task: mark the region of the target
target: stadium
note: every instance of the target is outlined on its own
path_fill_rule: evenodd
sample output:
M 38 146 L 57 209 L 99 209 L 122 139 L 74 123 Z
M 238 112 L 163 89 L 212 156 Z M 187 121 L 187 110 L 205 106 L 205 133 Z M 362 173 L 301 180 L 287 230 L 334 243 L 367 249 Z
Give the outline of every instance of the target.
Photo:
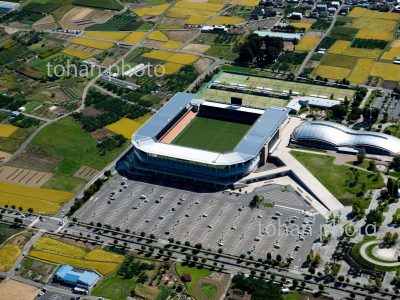
M 400 139 L 380 132 L 362 131 L 356 131 L 340 124 L 327 121 L 312 121 L 301 124 L 293 132 L 291 138 L 291 144 L 299 146 L 332 150 L 343 150 L 350 153 L 353 149 L 354 153 L 363 152 L 370 154 L 394 156 L 400 154 Z
M 279 142 L 280 130 L 287 121 L 289 110 L 285 108 L 271 107 L 265 110 L 241 106 L 240 99 L 232 98 L 232 104 L 224 104 L 196 99 L 197 95 L 188 93 L 177 93 L 132 136 L 133 148 L 117 164 L 117 170 L 126 177 L 138 175 L 147 176 L 164 176 L 172 179 L 177 178 L 192 182 L 201 184 L 205 183 L 220 187 L 226 187 L 245 176 L 257 168 L 265 164 L 269 153 Z

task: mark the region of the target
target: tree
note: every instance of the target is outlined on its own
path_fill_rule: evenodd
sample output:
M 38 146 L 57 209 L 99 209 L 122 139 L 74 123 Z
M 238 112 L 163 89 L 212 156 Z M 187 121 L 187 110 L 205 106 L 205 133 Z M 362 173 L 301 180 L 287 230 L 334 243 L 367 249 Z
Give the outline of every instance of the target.
M 366 224 L 369 225 L 374 225 L 376 229 L 378 231 L 384 219 L 382 210 L 376 209 L 372 209 L 374 210 L 370 210 L 366 217 Z
M 357 200 L 358 201 L 353 202 L 352 207 L 352 213 L 353 217 L 358 218 L 363 218 L 365 215 L 365 209 L 362 204 L 361 201 Z
M 332 111 L 334 117 L 337 118 L 341 119 L 345 117 L 346 116 L 348 112 L 348 108 L 345 105 L 341 104 L 337 104 L 339 105 L 335 105 L 330 108 Z
M 319 252 L 315 255 L 313 262 L 314 265 L 319 265 L 321 260 L 321 256 Z
M 33 208 L 28 208 L 28 212 L 32 214 L 33 212 Z
M 357 163 L 360 164 L 364 162 L 365 158 L 365 154 L 363 153 L 359 153 L 357 156 Z
M 398 155 L 394 157 L 392 161 L 391 166 L 395 171 L 400 171 L 400 155 Z

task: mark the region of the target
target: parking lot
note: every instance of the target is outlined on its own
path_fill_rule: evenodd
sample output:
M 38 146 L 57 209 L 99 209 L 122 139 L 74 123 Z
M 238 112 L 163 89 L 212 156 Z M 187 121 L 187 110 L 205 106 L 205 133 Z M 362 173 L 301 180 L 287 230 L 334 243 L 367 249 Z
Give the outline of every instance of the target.
M 99 222 L 123 229 L 127 228 L 138 233 L 142 231 L 162 239 L 174 238 L 181 241 L 189 241 L 193 244 L 200 243 L 206 248 L 223 248 L 225 252 L 239 255 L 243 253 L 257 257 L 265 257 L 268 252 L 275 254 L 281 254 L 283 258 L 293 257 L 293 266 L 300 266 L 311 247 L 314 240 L 318 238 L 320 224 L 325 220 L 290 187 L 270 185 L 259 188 L 250 194 L 240 195 L 229 192 L 210 192 L 205 188 L 195 188 L 191 189 L 178 183 L 167 186 L 165 182 L 160 181 L 156 182 L 152 179 L 146 182 L 125 180 L 117 174 L 95 197 L 76 214 L 77 219 L 84 222 Z M 249 203 L 255 194 L 265 197 L 263 202 L 274 203 L 274 207 L 249 208 Z

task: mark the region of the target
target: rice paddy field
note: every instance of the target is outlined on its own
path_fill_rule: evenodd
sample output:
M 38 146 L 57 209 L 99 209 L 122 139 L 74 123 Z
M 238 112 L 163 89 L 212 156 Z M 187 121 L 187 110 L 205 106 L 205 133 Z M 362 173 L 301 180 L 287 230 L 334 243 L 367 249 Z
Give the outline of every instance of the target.
M 217 17 L 208 24 L 212 26 L 215 25 L 231 25 L 243 23 L 247 20 L 244 19 L 239 17 L 223 16 L 219 16 Z
M 88 51 L 76 49 L 71 48 L 67 48 L 62 51 L 62 52 L 68 55 L 76 57 L 82 59 L 86 59 L 91 57 L 96 53 L 93 53 Z
M 311 50 L 319 43 L 320 39 L 319 37 L 311 35 L 304 35 L 297 46 L 296 45 L 296 50 L 299 51 L 309 51 Z
M 159 46 L 161 48 L 175 50 L 181 47 L 184 43 L 177 41 L 170 40 L 164 43 Z
M 46 214 L 54 214 L 58 212 L 64 202 L 66 202 L 73 197 L 72 193 L 48 189 L 29 187 L 12 183 L 0 181 L 0 206 L 10 205 L 14 205 L 17 207 L 22 207 L 25 212 L 31 207 L 35 213 Z
M 124 42 L 132 44 L 137 44 L 146 34 L 146 32 L 133 32 L 131 33 L 123 39 L 123 43 Z
M 141 17 L 146 15 L 151 16 L 159 16 L 168 8 L 170 4 L 166 3 L 167 4 L 163 4 L 146 7 L 138 9 L 134 11 L 137 15 Z
M 170 40 L 169 39 L 165 34 L 160 31 L 155 31 L 151 32 L 148 36 L 148 39 L 153 40 L 166 42 Z
M 88 31 L 84 32 L 84 35 L 90 37 L 102 39 L 117 41 L 124 39 L 128 34 L 127 32 L 115 31 Z
M 217 152 L 227 152 L 233 150 L 234 148 L 245 134 L 251 126 L 250 125 L 204 117 L 195 117 L 191 122 L 171 143 L 177 145 Z
M 71 43 L 89 47 L 102 50 L 107 50 L 113 47 L 115 43 L 103 41 L 91 39 L 89 38 L 77 37 L 72 40 Z
M 164 68 L 163 72 L 164 71 L 167 75 L 173 74 L 179 71 L 183 66 L 182 64 L 175 63 L 171 62 L 167 62 L 162 65 Z M 156 70 L 160 72 L 163 70 Z
M 117 134 L 119 134 L 123 135 L 126 139 L 131 139 L 133 134 L 151 117 L 151 113 L 141 117 L 135 120 L 134 120 L 127 118 L 122 118 L 122 119 L 107 126 L 105 127 L 109 130 Z
M 0 247 L 0 271 L 5 272 L 9 271 L 12 267 L 18 258 L 21 253 L 21 250 L 18 246 L 14 245 L 7 245 L 7 244 Z
M 347 29 L 352 32 L 351 36 L 332 34 L 331 37 L 337 39 L 334 43 L 328 50 L 321 61 L 321 63 L 313 72 L 314 77 L 318 75 L 332 79 L 340 79 L 347 78 L 352 84 L 363 84 L 367 82 L 370 77 L 378 77 L 386 81 L 400 81 L 399 71 L 399 66 L 391 63 L 394 58 L 400 56 L 400 40 L 397 40 L 396 33 L 400 14 L 374 11 L 359 7 L 355 7 L 349 14 L 345 24 L 340 27 L 334 28 L 333 32 L 347 32 Z M 388 42 L 388 46 L 384 49 L 376 48 L 371 49 L 351 47 L 353 39 L 362 40 L 379 40 Z
M 103 275 L 107 275 L 113 272 L 123 260 L 124 256 L 112 253 L 99 249 L 93 249 L 91 250 L 64 242 L 43 236 L 32 246 L 32 250 L 29 252 L 29 256 L 41 260 L 53 263 L 62 264 L 69 264 L 74 266 L 96 270 Z
M 18 127 L 8 124 L 0 124 L 0 137 L 9 137 L 14 133 L 15 133 L 18 128 Z
M 145 53 L 142 55 L 143 57 L 155 59 L 169 62 L 183 65 L 188 64 L 190 64 L 198 60 L 199 57 L 197 55 L 181 53 L 176 53 L 164 50 L 152 50 L 152 51 Z
M 290 25 L 296 28 L 300 29 L 309 30 L 312 25 L 311 23 L 299 22 L 293 22 L 291 23 L 290 24 Z
M 304 96 L 309 96 L 314 94 L 319 95 L 324 95 L 329 97 L 333 94 L 333 99 L 345 98 L 346 97 L 350 99 L 354 94 L 354 90 L 346 89 L 342 89 L 331 87 L 322 86 L 281 80 L 262 77 L 248 76 L 237 74 L 233 74 L 224 72 L 216 79 L 222 83 L 231 84 L 229 83 L 245 84 L 249 87 L 255 88 L 258 86 L 271 88 L 274 91 L 281 92 L 290 90 L 294 92 L 297 92 Z
M 230 3 L 231 4 L 235 4 L 243 6 L 253 7 L 258 5 L 259 1 L 255 0 L 231 0 Z

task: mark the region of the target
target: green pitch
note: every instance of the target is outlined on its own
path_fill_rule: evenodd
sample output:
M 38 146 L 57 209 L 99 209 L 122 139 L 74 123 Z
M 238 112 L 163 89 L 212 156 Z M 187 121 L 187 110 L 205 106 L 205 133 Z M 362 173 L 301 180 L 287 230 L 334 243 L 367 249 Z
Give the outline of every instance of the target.
M 228 152 L 234 149 L 235 147 L 251 126 L 244 124 L 226 121 L 203 117 L 195 117 L 192 121 L 172 142 L 172 144 L 194 148 L 217 152 Z

